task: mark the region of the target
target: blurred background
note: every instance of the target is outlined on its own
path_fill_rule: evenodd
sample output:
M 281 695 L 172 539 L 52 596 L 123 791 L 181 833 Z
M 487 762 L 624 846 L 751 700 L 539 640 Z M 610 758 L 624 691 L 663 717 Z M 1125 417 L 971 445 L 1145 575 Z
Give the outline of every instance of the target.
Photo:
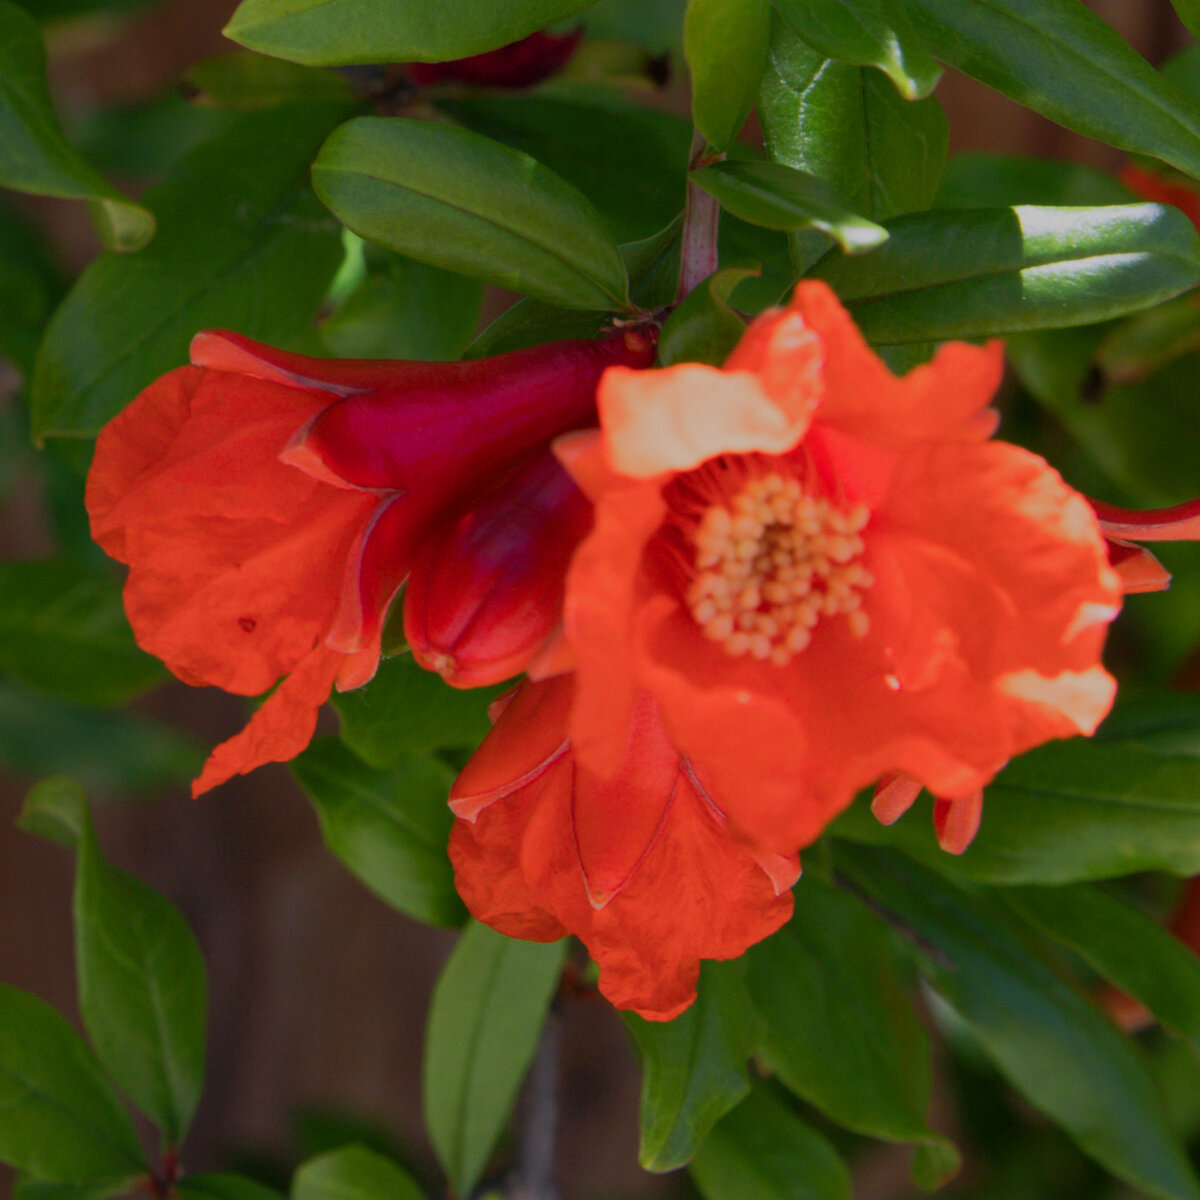
M 185 781 L 207 748 L 241 728 L 247 708 L 237 698 L 168 681 L 134 706 L 134 718 L 89 719 L 59 701 L 41 700 L 0 680 L 0 981 L 32 991 L 68 1015 L 74 1014 L 71 914 L 72 861 L 69 854 L 12 826 L 29 783 L 49 771 L 67 771 L 85 778 L 96 801 L 97 828 L 108 858 L 173 898 L 195 929 L 207 957 L 212 987 L 208 1086 L 185 1154 L 189 1171 L 241 1167 L 282 1183 L 296 1160 L 343 1141 L 348 1130 L 392 1148 L 432 1182 L 437 1176 L 420 1121 L 420 1055 L 429 991 L 454 937 L 407 920 L 367 892 L 322 846 L 315 817 L 284 766 L 267 767 L 192 802 Z M 153 181 L 180 130 L 191 129 L 179 80 L 193 62 L 234 48 L 220 36 L 236 0 L 170 0 L 89 14 L 70 0 L 57 0 L 65 17 L 49 27 L 50 79 L 61 117 L 76 144 L 119 186 L 135 195 Z M 567 1200 L 690 1195 L 683 1176 L 651 1177 L 636 1166 L 639 1068 L 621 1020 L 599 999 L 574 1003 L 565 1014 L 560 1179 Z M 0 359 L 0 558 L 40 558 L 84 537 L 79 480 L 63 460 L 44 464 L 24 440 L 15 398 L 20 377 Z M 1118 153 L 1075 136 L 950 71 L 938 91 L 950 119 L 951 149 L 1014 152 L 1117 169 Z M 1035 1196 L 995 1177 L 971 1184 L 970 1138 L 1011 1136 L 1041 1145 L 1063 1176 L 1054 1195 L 1099 1196 L 1097 1176 L 1028 1113 L 989 1098 L 997 1083 L 981 1078 L 975 1104 L 1000 1104 L 968 1137 L 968 1168 L 961 1195 Z M 68 281 L 100 250 L 82 205 L 5 194 L 2 199 L 42 232 L 50 253 L 47 274 Z M 1186 36 L 1167 0 L 1092 0 L 1089 4 L 1155 65 L 1183 46 Z M 865 1145 L 857 1163 L 856 1198 L 877 1200 L 917 1195 L 906 1170 L 907 1151 Z M 932 1123 L 962 1137 L 962 1066 L 942 1064 L 944 1097 Z M 668 79 L 649 101 L 686 114 L 686 76 L 678 48 L 664 40 Z M 619 29 L 622 4 L 605 1 L 586 16 Z M 12 1185 L 0 1167 L 0 1196 Z

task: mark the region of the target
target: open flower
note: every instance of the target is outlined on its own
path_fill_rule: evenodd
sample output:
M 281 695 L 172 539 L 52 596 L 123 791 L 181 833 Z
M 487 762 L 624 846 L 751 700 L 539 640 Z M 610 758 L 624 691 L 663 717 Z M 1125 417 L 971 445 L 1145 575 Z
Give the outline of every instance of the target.
M 595 504 L 595 526 L 574 557 L 564 602 L 565 634 L 576 665 L 576 696 L 569 729 L 577 764 L 603 780 L 621 769 L 631 717 L 644 693 L 654 698 L 667 736 L 743 838 L 781 854 L 810 842 L 861 787 L 892 773 L 917 781 L 967 818 L 975 796 L 1011 756 L 1050 738 L 1092 732 L 1110 707 L 1116 685 L 1099 663 L 1107 624 L 1120 608 L 1121 589 L 1092 510 L 1043 460 L 1017 447 L 989 441 L 996 420 L 988 405 L 1003 368 L 1001 348 L 949 344 L 929 363 L 898 379 L 876 358 L 830 290 L 820 283 L 801 283 L 790 306 L 756 319 L 722 370 L 692 363 L 640 374 L 615 368 L 606 373 L 598 395 L 602 431 L 570 435 L 556 442 L 556 452 Z
M 654 337 L 633 327 L 597 341 L 565 341 L 471 363 L 335 362 L 284 353 L 232 333 L 201 333 L 192 343 L 192 363 L 157 380 L 101 431 L 86 493 L 94 537 L 111 556 L 130 565 L 124 601 L 138 641 L 183 680 L 253 696 L 284 680 L 243 732 L 216 749 L 193 788 L 197 793 L 265 762 L 291 758 L 310 740 L 318 709 L 335 682 L 342 690 L 367 682 L 377 665 L 383 619 L 421 541 L 448 513 L 468 504 L 556 435 L 593 419 L 595 383 L 608 365 L 646 366 L 653 360 Z
M 800 872 L 797 858 L 753 853 L 732 838 L 725 815 L 666 736 L 658 705 L 647 692 L 637 696 L 627 719 L 625 751 L 613 774 L 601 778 L 576 761 L 566 735 L 573 684 L 570 675 L 523 685 L 500 714 L 496 725 L 454 784 L 450 805 L 459 817 L 449 843 L 458 889 L 472 913 L 504 934 L 547 942 L 571 933 L 581 938 L 600 967 L 600 989 L 612 1003 L 655 1020 L 669 1020 L 693 1002 L 701 958 L 732 958 L 785 923 L 792 911 L 791 887 Z

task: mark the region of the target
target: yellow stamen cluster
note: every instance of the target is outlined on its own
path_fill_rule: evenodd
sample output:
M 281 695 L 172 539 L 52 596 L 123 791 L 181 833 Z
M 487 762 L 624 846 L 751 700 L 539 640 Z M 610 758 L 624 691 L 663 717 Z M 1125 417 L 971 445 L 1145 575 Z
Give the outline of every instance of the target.
M 843 511 L 826 499 L 805 494 L 797 480 L 772 474 L 751 480 L 726 504 L 713 504 L 704 512 L 694 536 L 695 573 L 686 595 L 687 605 L 706 637 L 718 642 L 733 656 L 748 655 L 783 666 L 807 647 L 820 617 L 845 614 L 853 637 L 865 637 L 870 620 L 862 608 L 862 592 L 875 581 L 859 560 L 865 547 L 860 535 L 871 515 L 864 504 Z

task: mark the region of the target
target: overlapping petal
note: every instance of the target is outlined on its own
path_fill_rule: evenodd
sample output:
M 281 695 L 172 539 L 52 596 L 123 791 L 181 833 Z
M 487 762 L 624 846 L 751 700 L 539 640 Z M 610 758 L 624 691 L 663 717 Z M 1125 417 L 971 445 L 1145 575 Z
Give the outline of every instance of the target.
M 580 936 L 601 968 L 600 989 L 614 1004 L 657 1020 L 669 1020 L 693 1001 L 701 958 L 731 958 L 784 923 L 792 910 L 789 888 L 799 870 L 794 859 L 762 864 L 731 836 L 725 819 L 666 738 L 655 702 L 645 695 L 636 699 L 624 757 L 615 775 L 602 779 L 582 769 L 562 741 L 573 682 L 566 677 L 524 686 L 479 750 L 480 767 L 470 763 L 451 793 L 455 809 L 474 818 L 457 822 L 449 845 L 461 894 L 473 913 L 502 932 L 536 940 L 552 940 L 568 932 Z M 540 762 L 531 763 L 527 747 L 535 742 L 546 751 Z M 509 762 L 509 787 L 499 782 L 499 762 Z

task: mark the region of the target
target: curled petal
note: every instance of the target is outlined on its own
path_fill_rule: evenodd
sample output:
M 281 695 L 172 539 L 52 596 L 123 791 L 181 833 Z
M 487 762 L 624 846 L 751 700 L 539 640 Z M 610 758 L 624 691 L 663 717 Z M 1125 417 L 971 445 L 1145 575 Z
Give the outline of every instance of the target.
M 1125 594 L 1153 592 L 1167 590 L 1171 581 L 1171 576 L 1154 555 L 1142 547 L 1113 538 L 1108 538 L 1109 561 L 1120 580 L 1122 589 Z
M 933 819 L 938 841 L 943 850 L 951 854 L 960 855 L 966 850 L 977 834 L 981 820 L 983 799 L 982 791 L 976 791 L 954 799 L 938 797 L 935 801 Z
M 241 732 L 217 747 L 209 757 L 200 776 L 192 785 L 192 796 L 197 796 L 224 782 L 236 774 L 244 774 L 268 762 L 289 760 L 307 748 L 315 728 L 318 710 L 328 697 L 335 678 L 344 660 L 343 656 L 324 647 L 317 647 L 306 656 L 259 709 Z
M 923 787 L 918 781 L 898 773 L 892 773 L 882 778 L 876 787 L 871 804 L 871 812 L 884 825 L 894 824 L 912 806 Z
M 1091 498 L 1089 502 L 1099 518 L 1101 531 L 1111 540 L 1124 540 L 1137 542 L 1154 541 L 1187 541 L 1200 539 L 1200 498 L 1168 508 L 1145 510 L 1133 510 L 1121 509 Z

